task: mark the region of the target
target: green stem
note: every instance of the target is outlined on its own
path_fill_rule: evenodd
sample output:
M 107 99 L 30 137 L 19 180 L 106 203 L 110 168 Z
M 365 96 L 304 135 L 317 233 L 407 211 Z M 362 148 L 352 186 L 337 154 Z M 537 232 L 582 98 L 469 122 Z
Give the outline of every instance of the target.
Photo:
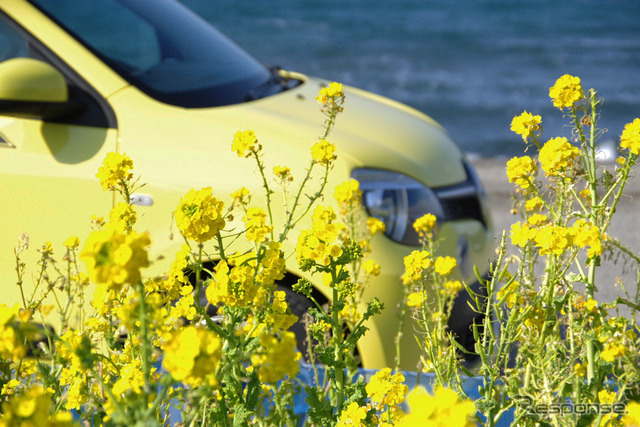
M 335 308 L 335 303 L 340 297 L 338 291 L 335 286 L 336 282 L 335 271 L 332 271 L 333 281 L 334 285 L 333 290 L 333 298 L 334 306 L 332 309 L 332 323 L 334 352 L 334 362 L 336 365 L 335 373 L 336 379 L 336 395 L 337 403 L 336 401 L 337 414 L 341 413 L 344 401 L 344 372 L 342 366 L 342 353 L 340 344 L 339 344 L 342 333 L 339 318 L 339 313 Z

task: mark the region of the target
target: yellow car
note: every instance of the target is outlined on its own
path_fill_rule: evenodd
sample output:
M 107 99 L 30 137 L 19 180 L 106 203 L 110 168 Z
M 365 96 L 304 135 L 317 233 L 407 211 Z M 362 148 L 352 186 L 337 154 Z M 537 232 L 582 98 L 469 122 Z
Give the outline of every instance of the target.
M 72 234 L 87 239 L 92 215 L 106 215 L 116 200 L 103 191 L 95 175 L 107 152 L 124 152 L 135 161 L 135 172 L 148 184 L 132 197 L 141 217 L 136 229 L 151 232 L 155 273 L 167 268 L 182 242 L 172 238 L 172 212 L 188 189 L 212 186 L 216 197 L 229 200 L 229 194 L 243 186 L 258 194 L 263 189 L 253 163 L 240 158 L 229 149 L 235 131 L 253 129 L 264 147 L 266 164 L 290 166 L 299 177 L 309 158 L 309 149 L 321 130 L 322 116 L 315 96 L 326 81 L 287 71 L 265 68 L 207 23 L 175 0 L 108 0 L 92 1 L 62 0 L 3 0 L 0 4 L 0 198 L 3 216 L 0 237 L 0 275 L 4 304 L 21 301 L 16 282 L 14 248 L 23 232 L 29 235 L 32 248 L 51 240 L 57 248 Z M 418 247 L 418 239 L 411 224 L 428 211 L 439 217 L 440 254 L 458 258 L 457 275 L 478 288 L 473 265 L 486 274 L 493 251 L 493 232 L 483 191 L 472 167 L 444 130 L 428 116 L 395 102 L 348 86 L 345 107 L 331 135 L 339 155 L 330 178 L 329 189 L 352 177 L 360 182 L 367 213 L 385 222 L 386 235 L 373 241 L 371 257 L 382 266 L 382 272 L 367 289 L 364 300 L 377 296 L 386 306 L 383 314 L 374 318 L 358 347 L 363 367 L 376 368 L 393 365 L 398 320 L 394 312 L 401 295 L 399 279 L 404 270 L 403 258 Z M 469 327 L 475 315 L 463 301 L 455 305 L 451 328 L 469 345 L 473 340 Z M 417 353 L 411 322 L 407 322 L 402 345 L 404 369 L 416 369 Z M 319 295 L 330 300 L 331 292 L 315 277 L 307 277 L 290 256 L 286 287 L 302 276 L 313 282 Z M 283 249 L 292 254 L 296 240 L 294 236 Z

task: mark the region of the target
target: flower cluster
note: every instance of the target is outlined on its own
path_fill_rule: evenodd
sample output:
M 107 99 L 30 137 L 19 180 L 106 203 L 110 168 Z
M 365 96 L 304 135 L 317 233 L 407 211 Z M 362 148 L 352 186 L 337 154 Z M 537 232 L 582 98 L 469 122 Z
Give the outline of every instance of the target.
M 222 344 L 219 338 L 212 332 L 204 328 L 196 326 L 187 326 L 175 332 L 171 338 L 164 346 L 164 352 L 163 367 L 177 380 L 195 386 L 204 383 L 214 386 L 217 384 L 216 373 L 218 365 L 222 357 Z
M 524 111 L 521 115 L 514 117 L 511 123 L 511 130 L 522 137 L 525 142 L 531 137 L 535 137 L 541 129 L 541 116 L 532 114 Z
M 151 242 L 148 233 L 122 232 L 117 225 L 109 224 L 103 228 L 92 232 L 86 242 L 80 257 L 86 264 L 89 276 L 94 283 L 105 285 L 110 288 L 119 289 L 124 283 L 137 284 L 141 279 L 140 269 L 149 266 L 147 248 Z
M 470 427 L 474 425 L 473 418 L 476 411 L 474 403 L 467 399 L 461 399 L 459 395 L 452 390 L 442 387 L 436 387 L 432 396 L 422 387 L 418 387 L 406 397 L 410 409 L 407 415 L 396 425 L 403 426 L 453 426 Z
M 554 106 L 560 109 L 571 107 L 577 102 L 584 99 L 584 94 L 579 77 L 577 77 L 566 74 L 557 80 L 555 84 L 550 88 L 549 93 L 550 98 L 552 98 Z
M 509 160 L 506 167 L 507 175 L 509 182 L 513 182 L 521 188 L 526 190 L 529 189 L 535 177 L 537 170 L 537 164 L 530 156 L 523 156 L 521 157 L 515 157 Z
M 252 242 L 259 243 L 264 241 L 269 233 L 273 230 L 273 226 L 266 224 L 267 215 L 263 209 L 258 207 L 252 207 L 247 210 L 246 215 L 243 219 L 247 231 L 246 234 L 247 239 Z
M 341 108 L 342 103 L 344 99 L 343 85 L 336 82 L 332 82 L 326 87 L 321 88 L 318 95 L 316 99 L 319 102 L 328 109 Z
M 237 153 L 238 157 L 249 157 L 255 152 L 259 151 L 261 147 L 255 134 L 254 130 L 248 130 L 244 131 L 239 131 L 235 133 L 231 149 Z
M 326 266 L 330 264 L 332 258 L 334 259 L 340 256 L 343 252 L 341 243 L 339 239 L 341 233 L 344 229 L 344 225 L 336 221 L 337 217 L 332 208 L 328 207 L 318 206 L 315 210 L 312 216 L 312 224 L 311 229 L 303 230 L 300 234 L 296 250 L 297 258 L 300 265 L 305 264 L 308 260 Z
M 423 275 L 424 271 L 432 265 L 431 253 L 424 250 L 416 250 L 404 258 L 405 271 L 402 276 L 402 280 L 403 284 L 408 285 L 413 282 L 419 281 L 424 277 Z
M 636 118 L 633 122 L 626 124 L 624 129 L 620 138 L 620 146 L 629 150 L 632 154 L 636 155 L 640 155 L 640 118 Z
M 225 226 L 225 220 L 223 215 L 224 203 L 212 196 L 212 191 L 211 187 L 207 187 L 200 190 L 191 190 L 182 198 L 178 207 L 174 213 L 177 226 L 185 237 L 202 243 L 211 239 L 219 233 Z
M 539 162 L 546 176 L 562 176 L 567 170 L 571 168 L 575 159 L 580 153 L 579 149 L 568 142 L 567 138 L 563 137 L 551 138 L 540 150 L 539 155 Z
M 331 143 L 325 139 L 321 139 L 321 140 L 313 145 L 311 151 L 312 157 L 314 161 L 320 164 L 326 165 L 330 165 L 337 157 L 335 153 L 336 149 L 335 145 Z
M 133 162 L 126 154 L 122 154 L 115 152 L 109 152 L 105 158 L 101 167 L 100 167 L 96 176 L 99 180 L 104 190 L 117 190 L 124 185 L 129 185 L 134 175 L 130 172 L 133 168 Z

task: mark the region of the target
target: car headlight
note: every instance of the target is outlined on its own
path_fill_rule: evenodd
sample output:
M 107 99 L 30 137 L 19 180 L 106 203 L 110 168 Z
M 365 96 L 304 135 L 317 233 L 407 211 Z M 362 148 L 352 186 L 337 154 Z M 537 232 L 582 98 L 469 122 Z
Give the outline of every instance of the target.
M 394 241 L 409 245 L 420 245 L 419 238 L 413 227 L 415 220 L 428 213 L 435 215 L 439 223 L 454 220 L 471 219 L 479 221 L 483 226 L 487 226 L 484 210 L 482 206 L 484 202 L 483 189 L 472 167 L 468 163 L 463 163 L 468 177 L 464 182 L 445 187 L 431 188 L 401 173 L 383 170 L 366 168 L 356 169 L 352 172 L 352 178 L 359 181 L 364 205 L 369 215 L 379 219 L 385 223 L 386 229 L 385 234 Z
M 360 183 L 364 205 L 370 216 L 377 218 L 384 222 L 386 227 L 385 234 L 394 241 L 406 244 L 419 245 L 418 235 L 412 227 L 415 220 L 428 213 L 435 215 L 438 221 L 444 220 L 444 212 L 442 206 L 435 193 L 430 189 L 419 182 L 405 175 L 395 172 L 373 169 L 355 169 L 351 176 Z

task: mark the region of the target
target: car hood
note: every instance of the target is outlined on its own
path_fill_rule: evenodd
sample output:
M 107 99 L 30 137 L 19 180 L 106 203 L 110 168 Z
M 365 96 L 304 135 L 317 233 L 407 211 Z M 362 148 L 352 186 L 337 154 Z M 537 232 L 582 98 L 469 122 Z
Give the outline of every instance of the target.
M 368 167 L 402 172 L 432 187 L 448 186 L 466 180 L 466 173 L 462 164 L 462 153 L 441 126 L 431 118 L 403 104 L 351 87 L 345 86 L 344 112 L 339 115 L 328 139 L 337 146 L 339 162 L 348 162 L 347 168 Z M 276 139 L 301 141 L 301 146 L 318 139 L 322 132 L 323 117 L 316 97 L 320 88 L 329 84 L 326 80 L 295 75 L 305 82 L 290 90 L 258 100 L 226 107 L 207 109 L 192 111 L 203 119 L 215 114 L 215 120 L 219 121 L 221 115 L 229 115 L 229 122 L 239 123 L 238 115 L 248 117 L 246 127 L 255 130 L 258 135 Z

